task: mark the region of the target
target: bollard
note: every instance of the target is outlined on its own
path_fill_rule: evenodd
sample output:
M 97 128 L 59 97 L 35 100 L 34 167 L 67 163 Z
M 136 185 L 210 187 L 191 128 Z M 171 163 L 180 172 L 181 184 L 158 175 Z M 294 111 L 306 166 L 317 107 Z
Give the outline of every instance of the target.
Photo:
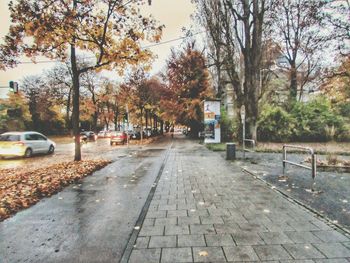
M 226 159 L 229 160 L 235 160 L 236 158 L 236 144 L 234 143 L 226 143 Z

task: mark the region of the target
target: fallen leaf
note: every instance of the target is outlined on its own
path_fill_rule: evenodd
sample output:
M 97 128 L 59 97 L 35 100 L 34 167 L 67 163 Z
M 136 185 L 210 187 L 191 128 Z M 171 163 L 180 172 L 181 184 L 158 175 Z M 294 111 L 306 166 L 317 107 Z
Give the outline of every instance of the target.
M 206 251 L 201 251 L 197 254 L 199 254 L 199 256 L 206 257 L 208 256 L 208 252 Z

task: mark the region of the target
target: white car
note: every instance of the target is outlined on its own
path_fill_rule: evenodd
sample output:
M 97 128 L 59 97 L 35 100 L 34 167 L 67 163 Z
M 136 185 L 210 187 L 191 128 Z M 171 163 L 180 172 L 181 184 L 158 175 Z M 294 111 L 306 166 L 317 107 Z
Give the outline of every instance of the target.
M 0 135 L 0 157 L 13 157 L 17 156 L 30 157 L 34 154 L 44 153 L 48 154 L 52 154 L 54 152 L 56 145 L 53 141 L 49 139 L 42 134 L 37 132 L 31 131 L 27 131 L 23 132 L 7 132 Z

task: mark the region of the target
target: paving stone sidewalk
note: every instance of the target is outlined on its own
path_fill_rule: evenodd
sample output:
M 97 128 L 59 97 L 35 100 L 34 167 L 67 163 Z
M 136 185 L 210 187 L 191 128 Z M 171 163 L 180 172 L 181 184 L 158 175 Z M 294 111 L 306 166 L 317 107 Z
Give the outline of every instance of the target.
M 334 229 L 305 209 L 290 201 L 260 181 L 242 172 L 240 168 L 222 159 L 218 154 L 208 151 L 205 147 L 192 142 L 175 139 L 144 221 L 139 231 L 138 236 L 128 262 L 162 263 L 189 262 L 290 262 L 320 263 L 327 262 L 337 263 L 350 262 L 350 238 Z

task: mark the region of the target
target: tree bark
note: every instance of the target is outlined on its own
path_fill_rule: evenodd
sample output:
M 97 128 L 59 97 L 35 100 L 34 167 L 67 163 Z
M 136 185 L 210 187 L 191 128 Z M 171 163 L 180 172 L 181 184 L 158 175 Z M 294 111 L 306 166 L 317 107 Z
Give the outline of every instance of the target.
M 72 88 L 70 88 L 68 94 L 68 96 L 66 106 L 66 115 L 65 117 L 66 127 L 71 133 L 72 125 L 72 121 L 69 113 L 70 113 L 71 104 Z
M 80 124 L 79 115 L 79 98 L 80 94 L 79 81 L 79 72 L 77 67 L 76 58 L 76 54 L 75 45 L 71 43 L 71 61 L 73 80 L 73 109 L 72 116 L 73 132 L 75 139 L 75 152 L 74 161 L 80 161 L 81 159 L 81 154 L 80 136 L 80 131 L 79 122 Z
M 295 61 L 291 63 L 290 74 L 290 102 L 292 103 L 296 101 L 297 97 L 297 73 Z

